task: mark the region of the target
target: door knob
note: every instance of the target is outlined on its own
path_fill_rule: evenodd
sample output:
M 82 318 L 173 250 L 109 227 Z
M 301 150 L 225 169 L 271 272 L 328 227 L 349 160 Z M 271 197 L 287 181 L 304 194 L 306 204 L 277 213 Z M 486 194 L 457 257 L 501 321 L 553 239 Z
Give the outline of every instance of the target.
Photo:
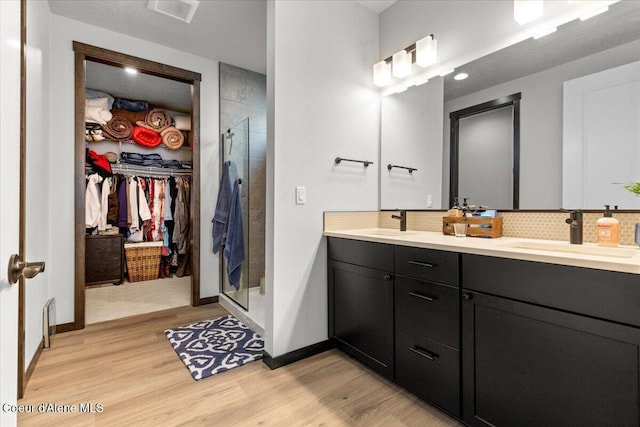
M 20 277 L 22 276 L 27 279 L 35 277 L 38 274 L 45 271 L 45 262 L 32 262 L 32 263 L 21 261 L 17 254 L 12 254 L 9 260 L 8 273 L 9 284 L 16 284 Z

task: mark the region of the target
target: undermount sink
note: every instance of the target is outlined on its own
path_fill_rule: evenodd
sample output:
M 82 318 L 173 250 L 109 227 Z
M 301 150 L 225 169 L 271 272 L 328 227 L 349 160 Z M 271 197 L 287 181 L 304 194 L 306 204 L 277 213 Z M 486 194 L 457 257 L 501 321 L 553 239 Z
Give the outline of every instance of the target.
M 618 258 L 632 258 L 637 255 L 640 251 L 636 249 L 629 248 L 607 247 L 580 245 L 574 245 L 565 243 L 529 242 L 518 242 L 508 243 L 503 246 L 519 249 L 527 249 L 544 251 L 590 255 Z
M 402 236 L 406 235 L 415 234 L 415 232 L 409 231 L 403 231 L 392 229 L 381 229 L 379 230 L 375 230 L 370 232 L 370 234 L 374 235 L 387 236 Z

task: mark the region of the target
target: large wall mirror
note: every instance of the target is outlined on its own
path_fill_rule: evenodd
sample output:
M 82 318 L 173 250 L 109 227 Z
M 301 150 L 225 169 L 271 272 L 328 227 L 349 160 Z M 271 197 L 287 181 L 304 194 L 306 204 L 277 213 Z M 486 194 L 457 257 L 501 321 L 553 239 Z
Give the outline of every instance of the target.
M 381 167 L 381 208 L 444 209 L 450 206 L 449 191 L 451 157 L 450 114 L 468 108 L 517 93 L 521 94 L 520 107 L 519 176 L 519 209 L 554 209 L 565 208 L 600 209 L 605 204 L 618 204 L 621 209 L 640 209 L 640 200 L 622 189 L 624 183 L 640 179 L 640 76 L 632 64 L 640 61 L 640 1 L 622 1 L 610 6 L 609 11 L 585 21 L 575 20 L 560 26 L 556 32 L 539 39 L 528 39 L 457 68 L 455 73 L 445 77 L 443 87 L 442 146 L 424 156 L 430 159 L 441 156 L 440 176 L 428 184 L 440 188 L 441 200 L 427 200 L 423 190 L 409 191 L 383 191 L 391 176 L 384 161 Z M 605 72 L 603 80 L 612 82 L 611 74 L 619 76 L 618 68 L 628 66 L 626 77 L 608 85 L 611 89 L 604 98 L 594 97 L 589 105 L 578 105 L 570 100 L 582 95 L 565 95 L 565 91 L 577 87 L 601 93 L 600 89 L 580 81 Z M 382 102 L 382 159 L 392 156 L 395 150 L 406 150 L 384 128 L 396 126 L 385 96 Z M 395 103 L 403 99 L 408 103 L 402 107 L 394 106 L 395 110 L 413 108 L 409 103 L 424 104 L 425 100 L 408 95 L 421 89 L 421 85 L 391 96 Z M 472 194 L 459 194 L 475 204 L 490 204 Z M 418 134 L 425 124 L 417 120 L 409 124 L 405 122 L 401 126 L 415 126 Z M 470 75 L 466 80 L 456 81 L 453 77 L 459 71 Z M 590 141 L 588 146 L 576 149 L 585 139 Z M 580 197 L 566 197 L 574 194 L 579 187 Z M 413 167 L 419 168 L 432 167 L 425 163 Z M 426 138 L 417 138 L 420 144 L 426 144 Z M 567 123 L 566 117 L 574 117 L 573 123 Z M 597 193 L 589 194 L 591 187 L 597 188 Z M 486 177 L 489 181 L 502 179 L 498 177 Z M 585 108 L 589 114 L 580 116 Z M 619 171 L 624 164 L 625 174 Z M 609 153 L 605 161 L 602 153 Z M 397 179 L 396 187 L 402 183 Z

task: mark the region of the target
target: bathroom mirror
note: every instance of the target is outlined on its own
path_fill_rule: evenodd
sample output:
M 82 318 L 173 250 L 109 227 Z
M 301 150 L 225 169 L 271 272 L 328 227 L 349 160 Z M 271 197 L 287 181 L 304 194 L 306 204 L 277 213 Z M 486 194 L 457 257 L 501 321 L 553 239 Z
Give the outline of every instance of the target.
M 610 6 L 609 11 L 585 21 L 577 19 L 560 26 L 556 32 L 539 39 L 531 38 L 459 67 L 444 79 L 443 130 L 441 175 L 438 183 L 442 189 L 440 207 L 446 209 L 449 203 L 450 143 L 450 113 L 515 93 L 521 93 L 520 115 L 519 209 L 550 209 L 569 208 L 600 209 L 604 203 L 616 204 L 606 199 L 597 204 L 593 200 L 582 206 L 563 206 L 563 87 L 565 82 L 635 62 L 640 61 L 640 2 L 623 1 Z M 382 104 L 382 153 L 392 153 L 396 144 L 388 139 L 385 125 L 390 123 L 391 118 L 386 116 L 384 98 Z M 412 209 L 438 209 L 437 203 L 428 204 L 422 193 L 402 196 L 422 201 L 421 206 Z M 401 199 L 388 204 L 389 192 L 381 192 L 381 209 L 403 206 Z M 611 182 L 611 200 L 625 192 L 621 184 Z M 381 164 L 381 190 L 388 176 L 387 164 Z M 460 72 L 470 75 L 466 80 L 457 81 L 452 77 Z M 473 194 L 465 195 L 474 204 L 485 204 L 484 200 L 475 200 Z M 621 204 L 620 209 L 639 209 L 637 204 Z M 419 90 L 418 86 L 409 88 L 407 92 Z M 584 170 L 583 175 L 589 175 L 592 171 Z M 422 126 L 422 123 L 414 122 L 412 126 Z M 637 177 L 631 179 L 640 180 L 640 169 Z M 434 151 L 433 156 L 441 155 Z

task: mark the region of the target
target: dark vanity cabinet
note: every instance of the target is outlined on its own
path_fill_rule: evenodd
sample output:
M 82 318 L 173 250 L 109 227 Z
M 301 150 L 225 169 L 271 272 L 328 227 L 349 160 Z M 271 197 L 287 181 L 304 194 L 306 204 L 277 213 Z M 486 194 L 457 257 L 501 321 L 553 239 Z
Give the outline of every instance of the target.
M 397 246 L 395 250 L 395 359 L 396 382 L 400 385 L 422 398 L 433 403 L 456 417 L 460 417 L 460 354 L 459 289 L 458 285 L 459 267 L 459 254 L 450 252 Z
M 553 264 L 333 238 L 329 238 L 329 333 L 337 346 L 414 394 L 473 426 L 640 426 L 640 275 Z
M 638 275 L 464 254 L 462 258 L 462 287 L 463 420 L 470 425 L 517 426 L 639 426 L 639 403 L 640 329 L 633 326 L 640 326 L 640 285 Z
M 339 348 L 353 356 L 376 371 L 393 380 L 394 375 L 393 328 L 393 246 L 352 240 L 330 238 L 328 250 L 329 256 L 329 335 Z

